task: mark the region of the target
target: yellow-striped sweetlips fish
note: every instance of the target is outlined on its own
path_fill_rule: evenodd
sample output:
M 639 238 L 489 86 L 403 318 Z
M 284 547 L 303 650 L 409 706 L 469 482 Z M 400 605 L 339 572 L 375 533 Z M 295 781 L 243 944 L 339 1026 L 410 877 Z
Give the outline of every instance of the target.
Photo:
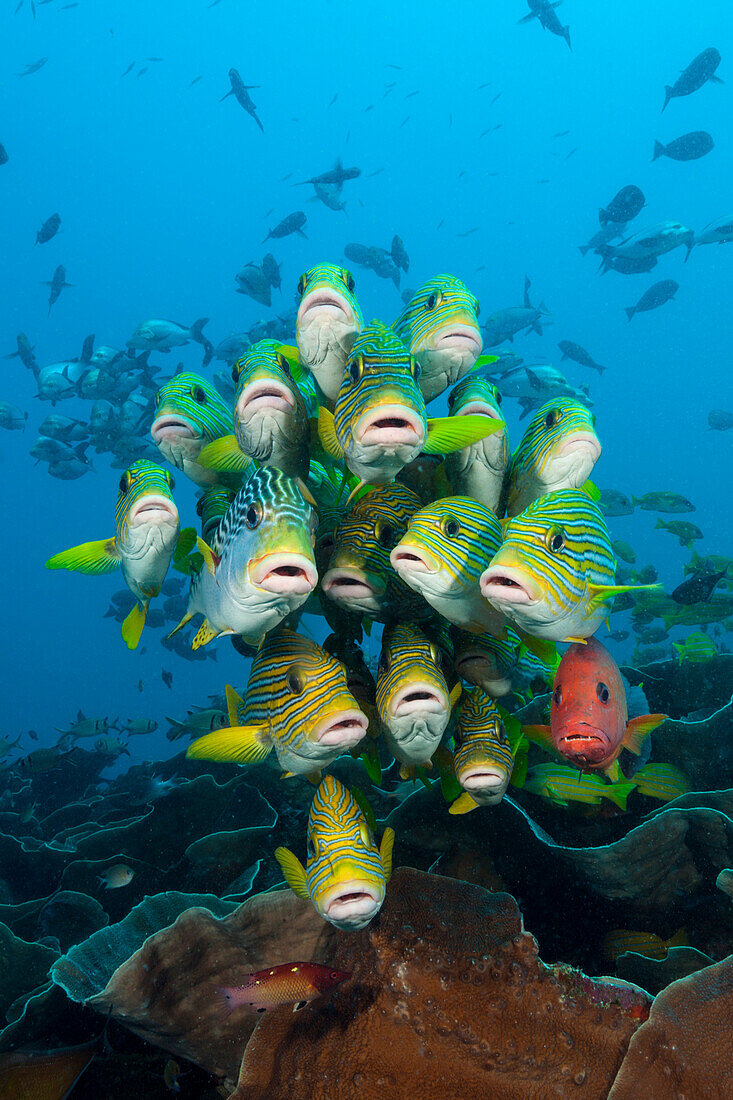
M 561 489 L 581 489 L 587 481 L 601 453 L 601 446 L 594 429 L 595 417 L 582 403 L 568 398 L 556 398 L 541 406 L 531 420 L 519 445 L 510 462 L 506 477 L 505 504 L 506 515 L 517 515 L 540 497 Z
M 327 775 L 317 788 L 309 813 L 307 831 L 307 863 L 305 869 L 297 857 L 285 847 L 276 848 L 275 854 L 287 883 L 298 896 L 311 901 L 321 917 L 341 930 L 365 928 L 379 911 L 384 901 L 387 882 L 391 875 L 394 831 L 386 827 L 378 847 L 359 805 L 346 787 L 335 777 Z
M 508 448 L 506 430 L 502 429 L 478 442 L 445 457 L 445 473 L 452 495 L 468 496 L 498 513 L 503 482 L 508 462 Z M 448 394 L 448 408 L 451 416 L 481 415 L 503 422 L 500 406 L 501 396 L 496 386 L 480 373 L 475 370 L 461 380 Z
M 344 374 L 346 363 L 354 342 L 364 326 L 363 315 L 354 294 L 355 281 L 351 272 L 335 265 L 324 263 L 312 267 L 300 277 L 297 288 L 300 299 L 296 321 L 296 341 L 302 363 L 311 371 L 323 395 L 332 403 L 336 400 Z
M 471 684 L 476 685 L 493 698 L 501 697 L 509 694 L 515 689 L 514 676 L 518 661 L 519 638 L 511 632 L 505 640 L 486 633 L 479 635 L 457 630 L 454 634 L 454 670 L 457 676 Z
M 475 633 L 491 632 L 497 635 L 503 633 L 504 619 L 481 595 L 479 579 L 501 545 L 502 529 L 494 511 L 468 497 L 449 497 L 437 501 L 415 513 L 410 520 L 407 531 L 390 554 L 391 566 L 409 586 L 421 594 L 430 605 L 449 622 Z
M 648 763 L 634 773 L 631 778 L 640 794 L 664 801 L 671 801 L 691 791 L 692 785 L 686 775 L 671 764 L 657 763 Z
M 201 536 L 204 541 L 210 544 L 216 529 L 222 521 L 233 501 L 236 494 L 234 490 L 218 487 L 212 487 L 205 490 L 197 502 L 196 510 L 201 522 Z
M 425 617 L 425 604 L 400 578 L 390 564 L 390 552 L 406 530 L 409 519 L 421 506 L 416 495 L 399 483 L 374 487 L 355 502 L 337 526 L 334 537 L 334 548 L 321 584 L 324 595 L 348 610 L 379 621 L 390 621 L 398 618 Z
M 546 798 L 558 805 L 567 806 L 571 801 L 595 805 L 600 805 L 603 798 L 610 800 L 622 810 L 626 810 L 626 800 L 635 787 L 633 780 L 621 779 L 614 783 L 605 782 L 597 772 L 581 773 L 577 769 L 558 764 L 549 763 L 534 766 L 528 770 L 523 789 Z
M 206 445 L 231 432 L 232 411 L 214 386 L 208 381 L 193 373 L 180 373 L 158 389 L 155 401 L 155 418 L 151 427 L 152 440 L 164 458 L 198 485 L 204 487 L 217 483 L 217 473 L 202 466 L 198 461 L 200 453 Z
M 608 600 L 616 594 L 650 586 L 614 585 L 615 561 L 605 520 L 598 506 L 583 491 L 567 489 L 551 493 L 535 501 L 524 511 L 505 524 L 503 544 L 480 578 L 481 594 L 498 610 L 514 622 L 517 628 L 533 638 L 572 642 L 581 641 L 594 634 L 609 612 Z
M 403 312 L 393 325 L 394 329 L 420 363 L 422 370 L 420 385 L 425 401 L 429 402 L 462 377 L 474 366 L 482 348 L 482 337 L 478 322 L 479 302 L 461 280 L 449 274 L 441 274 L 425 282 L 413 296 Z
M 129 649 L 136 648 L 144 626 L 150 600 L 159 594 L 179 539 L 179 515 L 172 494 L 174 483 L 171 474 L 162 467 L 147 460 L 138 460 L 121 475 L 115 514 L 115 533 L 113 537 L 85 543 L 52 556 L 46 563 L 48 569 L 66 569 L 88 574 L 102 575 L 121 567 L 124 580 L 137 601 L 122 624 L 121 634 Z
M 453 732 L 454 747 L 453 764 L 456 777 L 464 792 L 450 807 L 450 814 L 462 814 L 481 806 L 498 804 L 504 796 L 513 770 L 517 743 L 511 744 L 503 719 L 492 698 L 478 687 L 464 691 L 460 702 Z
M 175 629 L 179 629 L 198 613 L 205 617 L 192 642 L 194 650 L 220 636 L 238 634 L 253 645 L 307 600 L 318 580 L 313 548 L 317 519 L 316 511 L 303 494 L 306 490 L 276 467 L 264 467 L 254 470 L 242 486 L 208 541 L 198 537 L 196 545 L 205 563 L 192 579 L 187 613 Z
M 376 703 L 385 742 L 395 758 L 402 764 L 401 774 L 404 779 L 418 766 L 430 766 L 433 753 L 438 747 L 451 717 L 452 697 L 442 668 L 444 659 L 439 648 L 415 624 L 401 623 L 384 631 L 377 681 Z
M 200 456 L 201 464 L 215 471 L 234 472 L 245 470 L 252 459 L 261 466 L 275 467 L 294 477 L 306 477 L 308 473 L 310 445 L 310 424 L 306 400 L 293 376 L 302 372 L 295 349 L 271 339 L 265 339 L 257 342 L 233 367 L 236 393 L 233 417 L 234 434 L 226 435 L 206 446 Z
M 382 484 L 390 481 L 421 453 L 448 453 L 466 446 L 500 429 L 504 425 L 484 417 L 441 418 L 428 420 L 423 397 L 419 387 L 420 365 L 393 330 L 381 322 L 373 321 L 356 339 L 348 359 L 333 413 L 323 407 L 319 409 L 319 434 L 324 450 L 334 459 L 345 460 L 349 470 L 365 483 Z
M 685 929 L 679 929 L 673 936 L 666 940 L 653 933 L 623 929 L 614 929 L 604 936 L 601 945 L 601 952 L 605 958 L 615 962 L 621 955 L 628 952 L 640 954 L 653 959 L 662 960 L 666 958 L 670 948 L 678 946 L 690 946 Z
M 340 755 L 357 745 L 365 737 L 368 721 L 348 689 L 346 671 L 343 665 L 312 640 L 283 627 L 268 635 L 253 660 L 244 700 L 228 684 L 226 690 L 230 726 L 204 735 L 189 746 L 187 757 L 250 764 L 264 760 L 273 750 L 286 775 L 317 775 Z

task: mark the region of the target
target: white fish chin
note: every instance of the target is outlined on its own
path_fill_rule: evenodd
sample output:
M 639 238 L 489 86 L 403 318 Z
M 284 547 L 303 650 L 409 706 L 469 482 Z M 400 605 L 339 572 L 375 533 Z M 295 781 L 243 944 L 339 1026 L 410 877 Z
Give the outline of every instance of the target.
M 151 436 L 154 443 L 159 446 L 163 442 L 187 439 L 201 439 L 201 434 L 191 422 L 182 417 L 171 414 L 164 414 L 155 419 L 151 427 Z
M 142 497 L 133 504 L 127 517 L 127 525 L 132 528 L 144 526 L 178 526 L 179 520 L 178 512 L 174 503 L 166 497 L 149 495 Z
M 538 602 L 538 598 L 533 591 L 534 587 L 523 572 L 515 568 L 497 565 L 488 567 L 481 576 L 479 584 L 481 593 L 483 597 L 500 609 L 510 605 L 531 605 Z
M 357 708 L 328 716 L 315 725 L 312 731 L 312 741 L 321 746 L 338 748 L 344 751 L 358 744 L 366 735 L 368 723 L 366 716 Z
M 360 881 L 341 883 L 337 889 L 329 894 L 322 908 L 322 915 L 328 922 L 342 929 L 359 929 L 365 927 L 380 910 L 384 897 L 383 889 L 378 890 L 373 884 Z

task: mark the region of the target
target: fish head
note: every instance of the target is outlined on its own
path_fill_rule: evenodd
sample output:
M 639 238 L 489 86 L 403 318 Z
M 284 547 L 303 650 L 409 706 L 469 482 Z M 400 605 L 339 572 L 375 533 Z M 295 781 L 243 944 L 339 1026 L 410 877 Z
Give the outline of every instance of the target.
M 477 687 L 463 695 L 454 733 L 454 770 L 460 786 L 482 805 L 498 804 L 505 792 L 514 766 L 514 758 L 502 718 L 492 699 Z
M 341 929 L 358 929 L 367 926 L 381 907 L 386 893 L 386 878 L 378 847 L 358 804 L 345 786 L 330 774 L 324 778 L 317 790 L 309 813 L 307 839 L 308 854 L 306 876 L 309 893 L 317 912 L 330 923 Z
M 466 376 L 452 388 L 448 396 L 448 404 L 449 414 L 453 416 L 483 416 L 500 421 L 504 420 L 501 410 L 502 397 L 497 387 L 486 378 L 474 372 Z M 476 446 L 480 446 L 491 469 L 498 473 L 503 473 L 506 468 L 508 460 L 508 444 L 505 428 L 487 437 Z M 469 447 L 448 457 L 452 465 L 464 458 L 467 462 L 474 448 Z
M 600 510 L 582 491 L 567 489 L 551 493 L 536 500 L 506 524 L 503 544 L 479 579 L 481 593 L 494 607 L 535 637 L 557 641 L 573 637 L 587 637 L 594 633 L 608 612 L 602 604 L 596 605 L 589 594 L 588 585 L 613 585 L 615 566 L 608 530 Z
M 178 374 L 158 390 L 155 401 L 155 418 L 151 427 L 151 438 L 164 457 L 179 469 L 184 469 L 186 461 L 195 461 L 204 445 L 232 431 L 232 413 L 216 388 L 207 380 L 193 373 Z
M 426 403 L 441 394 L 447 386 L 458 380 L 472 368 L 482 349 L 482 337 L 478 322 L 479 302 L 461 280 L 451 275 L 440 275 L 428 281 L 418 290 L 394 325 L 395 330 L 418 360 L 422 368 L 420 384 Z
M 512 673 L 516 665 L 515 645 L 494 637 L 490 634 L 476 635 L 461 632 L 455 644 L 454 661 L 454 672 L 462 679 L 481 688 L 490 696 L 497 697 L 509 694 L 512 690 Z
M 563 488 L 579 489 L 589 477 L 601 453 L 601 446 L 595 431 L 595 417 L 583 403 L 572 399 L 556 397 L 539 408 L 530 422 L 512 462 L 512 470 L 531 471 L 533 482 L 539 482 L 550 491 Z
M 427 436 L 427 417 L 424 400 L 418 385 L 420 365 L 392 330 L 380 322 L 372 322 L 356 340 L 349 356 L 334 410 L 335 430 L 350 470 L 364 481 L 379 485 L 389 481 L 422 451 Z
M 412 761 L 426 762 L 438 744 L 450 718 L 451 706 L 449 691 L 443 670 L 444 657 L 437 644 L 429 640 L 419 628 L 412 624 L 402 623 L 384 632 L 377 681 L 376 701 L 381 722 L 404 757 Z
M 115 514 L 116 537 L 121 543 L 138 542 L 141 536 L 146 537 L 156 535 L 159 541 L 172 547 L 178 534 L 179 526 L 179 514 L 172 495 L 175 484 L 172 475 L 162 467 L 147 460 L 139 460 L 128 467 L 121 476 L 119 483 L 118 496 Z
M 610 654 L 600 642 L 591 637 L 586 644 L 572 643 L 563 656 L 556 673 L 553 688 L 550 724 L 552 737 L 557 751 L 568 760 L 582 768 L 596 768 L 605 766 L 616 755 L 626 729 L 628 715 L 625 691 L 618 667 Z
M 270 339 L 259 340 L 241 359 L 236 361 L 232 372 L 236 387 L 236 399 L 234 411 L 235 430 L 239 439 L 240 432 L 257 434 L 259 426 L 269 421 L 274 421 L 282 426 L 307 425 L 307 415 L 302 395 L 293 377 L 293 368 L 280 343 Z
M 356 338 L 364 327 L 363 315 L 354 294 L 355 281 L 351 272 L 344 268 L 329 264 L 319 264 L 305 272 L 299 279 L 298 288 L 300 299 L 296 321 L 296 342 L 303 361 L 313 373 L 323 394 L 331 401 L 335 401 L 341 384 L 347 359 Z

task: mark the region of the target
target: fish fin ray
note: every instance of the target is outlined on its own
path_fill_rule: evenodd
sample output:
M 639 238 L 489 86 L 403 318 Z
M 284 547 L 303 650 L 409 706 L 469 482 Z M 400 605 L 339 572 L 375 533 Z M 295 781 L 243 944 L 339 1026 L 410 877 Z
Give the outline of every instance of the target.
M 264 742 L 263 737 L 266 733 L 266 727 L 253 725 L 239 725 L 213 731 L 193 741 L 189 746 L 186 753 L 187 758 L 202 759 L 243 764 L 254 764 L 262 761 L 269 755 L 272 745 Z
M 112 572 L 120 566 L 121 559 L 116 544 L 116 539 L 112 538 L 87 542 L 60 552 L 47 559 L 46 568 L 51 569 L 65 569 L 91 575 L 102 575 Z

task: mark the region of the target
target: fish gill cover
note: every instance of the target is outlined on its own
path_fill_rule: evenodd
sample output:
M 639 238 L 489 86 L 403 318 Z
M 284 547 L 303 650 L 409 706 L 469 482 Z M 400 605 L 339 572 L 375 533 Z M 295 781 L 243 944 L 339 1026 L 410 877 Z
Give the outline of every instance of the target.
M 728 58 L 719 4 L 614 5 L 614 16 L 571 0 L 464 4 L 458 19 L 423 4 L 325 7 L 316 21 L 289 0 L 275 11 L 218 0 L 103 5 L 89 0 L 11 0 L 0 13 L 5 62 L 0 171 L 3 217 L 1 462 L 5 543 L 5 693 L 0 745 L 0 1097 L 330 1097 L 608 1097 L 733 1095 L 730 1017 L 733 994 L 733 559 L 729 494 L 731 407 L 727 318 L 733 248 L 733 214 L 720 196 L 733 171 Z

